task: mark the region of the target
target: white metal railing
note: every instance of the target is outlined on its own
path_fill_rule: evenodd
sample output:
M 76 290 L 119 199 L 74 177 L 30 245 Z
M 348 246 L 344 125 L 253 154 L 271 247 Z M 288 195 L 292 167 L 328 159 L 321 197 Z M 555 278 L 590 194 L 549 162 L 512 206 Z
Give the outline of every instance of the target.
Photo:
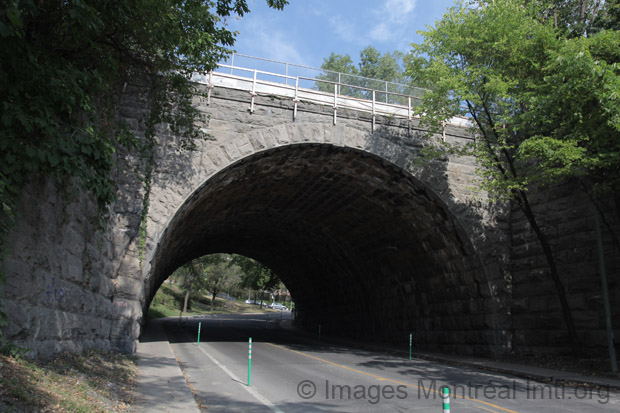
M 375 130 L 376 116 L 380 115 L 407 119 L 410 126 L 414 108 L 420 103 L 424 90 L 419 88 L 412 88 L 405 85 L 304 66 L 238 54 L 232 54 L 229 64 L 221 63 L 216 70 L 206 75 L 193 77 L 195 81 L 206 84 L 208 88 L 207 103 L 210 103 L 211 89 L 215 86 L 224 87 L 248 91 L 251 95 L 250 112 L 254 112 L 255 97 L 259 94 L 293 99 L 294 105 L 293 119 L 297 118 L 298 102 L 304 101 L 333 107 L 333 123 L 337 124 L 337 109 L 342 108 L 358 110 L 372 114 L 372 130 Z M 241 58 L 250 60 L 250 68 L 238 65 Z M 363 84 L 354 84 L 343 82 L 343 79 L 352 79 Z M 366 85 L 382 84 L 379 89 L 365 86 Z M 268 70 L 257 69 L 261 67 Z M 273 71 L 274 65 L 277 71 Z M 235 66 L 235 56 L 237 61 Z
M 281 74 L 293 77 L 300 76 L 307 79 L 319 82 L 327 80 L 333 81 L 343 86 L 349 86 L 354 85 L 359 89 L 374 90 L 378 93 L 382 93 L 386 99 L 390 93 L 412 96 L 421 96 L 425 90 L 421 88 L 417 88 L 402 84 L 355 75 L 295 64 L 257 57 L 241 54 L 233 53 L 230 58 L 219 64 L 231 67 L 250 67 L 269 72 Z M 339 89 L 339 93 L 344 95 L 348 94 Z M 230 74 L 234 74 L 234 69 L 229 69 Z

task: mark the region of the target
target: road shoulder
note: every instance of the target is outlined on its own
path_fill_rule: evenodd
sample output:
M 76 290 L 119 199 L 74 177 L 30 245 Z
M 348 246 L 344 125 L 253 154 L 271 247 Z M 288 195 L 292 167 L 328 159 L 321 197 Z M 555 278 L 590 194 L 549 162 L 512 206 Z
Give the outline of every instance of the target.
M 153 320 L 141 338 L 137 348 L 138 366 L 138 380 L 136 388 L 136 406 L 138 411 L 145 412 L 200 412 L 171 347 L 162 324 L 156 320 Z

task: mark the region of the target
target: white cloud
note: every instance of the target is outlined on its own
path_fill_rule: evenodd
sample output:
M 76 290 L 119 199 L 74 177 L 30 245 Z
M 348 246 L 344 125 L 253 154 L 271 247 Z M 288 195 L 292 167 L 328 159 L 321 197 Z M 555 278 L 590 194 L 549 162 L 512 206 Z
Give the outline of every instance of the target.
M 371 39 L 376 41 L 383 42 L 388 41 L 392 35 L 392 31 L 387 23 L 383 22 L 380 22 L 372 28 L 369 34 Z
M 286 62 L 300 64 L 306 64 L 305 59 L 297 44 L 292 40 L 289 34 L 285 31 L 278 29 L 277 20 L 255 15 L 250 15 L 246 18 L 243 35 L 239 37 L 236 45 L 238 49 L 242 49 L 247 53 L 253 56 Z
M 338 15 L 330 18 L 328 23 L 337 36 L 347 42 L 358 42 L 360 37 L 357 32 L 356 27 L 350 20 L 345 20 L 342 16 Z
M 277 31 L 267 31 L 259 33 L 259 39 L 260 43 L 259 47 L 261 50 L 259 56 L 266 57 L 273 60 L 298 64 L 306 64 L 305 59 L 298 49 L 295 44 L 291 42 L 286 33 Z
M 408 18 L 410 13 L 414 11 L 417 0 L 387 0 L 385 3 L 382 11 L 386 13 L 390 22 L 403 22 Z
M 407 21 L 412 18 L 412 13 L 414 12 L 417 0 L 385 0 L 382 6 L 374 10 L 373 13 L 378 22 L 370 29 L 369 34 L 370 38 L 374 41 L 380 42 L 384 42 L 401 38 L 404 31 L 404 27 Z

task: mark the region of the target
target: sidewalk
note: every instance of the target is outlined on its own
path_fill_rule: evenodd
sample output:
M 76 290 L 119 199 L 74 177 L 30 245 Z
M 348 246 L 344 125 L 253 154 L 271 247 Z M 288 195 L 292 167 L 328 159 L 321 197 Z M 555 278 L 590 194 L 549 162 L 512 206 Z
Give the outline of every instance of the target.
M 136 397 L 136 407 L 138 412 L 200 412 L 170 345 L 160 320 L 152 320 L 140 340 L 136 354 L 138 358 L 138 381 L 135 393 Z
M 411 355 L 414 358 L 477 369 L 510 375 L 539 382 L 571 386 L 590 386 L 616 390 L 620 390 L 620 378 L 594 377 L 575 373 L 532 366 L 496 361 L 480 357 L 444 354 L 427 351 L 414 350 Z M 403 349 L 388 345 L 362 343 L 357 341 L 330 337 L 322 337 L 322 341 L 362 349 L 383 352 L 404 357 L 409 357 L 408 350 Z M 319 339 L 316 335 L 304 331 L 294 326 L 291 319 L 281 321 L 280 327 L 306 336 L 310 338 Z

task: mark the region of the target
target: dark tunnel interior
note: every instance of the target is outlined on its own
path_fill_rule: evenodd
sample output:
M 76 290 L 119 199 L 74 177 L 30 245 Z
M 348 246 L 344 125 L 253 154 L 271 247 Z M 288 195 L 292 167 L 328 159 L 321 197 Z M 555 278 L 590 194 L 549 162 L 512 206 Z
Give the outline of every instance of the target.
M 464 231 L 442 201 L 423 183 L 398 167 L 368 153 L 329 145 L 301 144 L 265 151 L 238 162 L 209 179 L 188 199 L 168 225 L 155 254 L 147 287 L 147 305 L 163 281 L 179 266 L 196 257 L 215 252 L 235 253 L 251 257 L 273 269 L 293 295 L 301 323 L 309 327 L 321 324 L 324 332 L 389 342 L 401 340 L 413 330 L 417 343 L 459 352 L 458 346 L 468 342 L 470 348 L 483 347 L 488 343 L 489 327 L 486 317 L 489 296 L 482 267 Z

